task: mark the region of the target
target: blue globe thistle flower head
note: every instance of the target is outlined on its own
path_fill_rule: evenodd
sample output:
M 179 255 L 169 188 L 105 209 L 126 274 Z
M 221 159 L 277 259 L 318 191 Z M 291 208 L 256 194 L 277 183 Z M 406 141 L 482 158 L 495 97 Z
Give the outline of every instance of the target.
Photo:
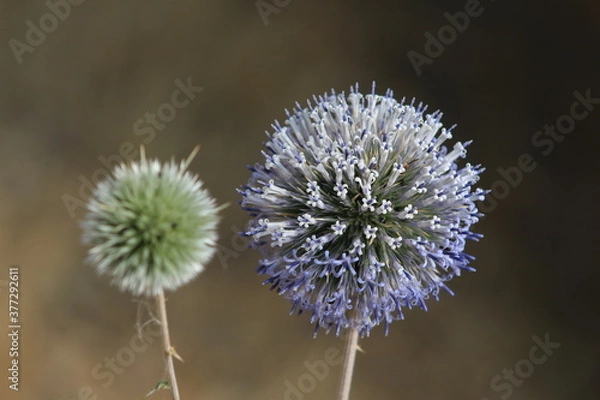
M 110 177 L 99 183 L 87 206 L 88 212 L 81 224 L 83 229 L 83 243 L 90 245 L 87 261 L 94 266 L 99 274 L 106 275 L 123 291 L 128 291 L 135 295 L 154 296 L 164 290 L 174 290 L 191 280 L 202 271 L 215 252 L 219 208 L 198 178 L 186 170 L 199 148 L 195 148 L 189 158 L 178 165 L 173 161 L 161 164 L 158 160 L 147 160 L 142 148 L 141 161 L 117 166 Z
M 383 323 L 387 335 L 390 322 L 404 318 L 403 309 L 418 306 L 426 310 L 426 300 L 432 297 L 437 300 L 441 288 L 452 294 L 445 283 L 465 270 L 474 271 L 468 264 L 474 258 L 464 252 L 466 240 L 476 240 L 483 236 L 470 230 L 481 216 L 476 206 L 477 201 L 483 200 L 486 191 L 473 187 L 484 168 L 467 164 L 459 168 L 457 160 L 465 157 L 467 143 L 455 143 L 450 149 L 443 144 L 452 137 L 450 130 L 443 127 L 440 112 L 425 114 L 426 106 L 395 101 L 392 91 L 376 96 L 374 84 L 372 94 L 362 95 L 355 86 L 348 95 L 331 93 L 316 98 L 305 107 L 298 106 L 288 114 L 284 125 L 275 122 L 263 153 L 265 161 L 250 168 L 252 174 L 248 184 L 241 189 L 243 208 L 253 216 L 244 234 L 252 238 L 252 246 L 262 249 L 265 258 L 260 261 L 259 274 L 268 275 L 267 283 L 292 302 L 292 313 L 310 312 L 316 335 L 319 328 L 339 334 L 344 327 L 358 329 L 362 336 L 368 335 L 373 327 Z

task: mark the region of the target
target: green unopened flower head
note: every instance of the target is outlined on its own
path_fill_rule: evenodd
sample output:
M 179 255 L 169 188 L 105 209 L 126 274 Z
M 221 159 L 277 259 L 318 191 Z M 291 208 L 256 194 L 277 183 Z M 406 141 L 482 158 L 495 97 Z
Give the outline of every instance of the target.
M 218 210 L 215 201 L 203 187 L 200 180 L 186 170 L 198 149 L 178 165 L 173 161 L 163 164 L 156 160 L 147 160 L 142 149 L 140 162 L 118 165 L 110 177 L 98 185 L 88 206 L 88 212 L 82 223 L 84 243 L 90 245 L 87 261 L 94 266 L 99 274 L 109 276 L 114 284 L 122 290 L 131 292 L 135 295 L 156 295 L 162 290 L 174 290 L 193 279 L 204 267 L 214 254 L 217 236 Z

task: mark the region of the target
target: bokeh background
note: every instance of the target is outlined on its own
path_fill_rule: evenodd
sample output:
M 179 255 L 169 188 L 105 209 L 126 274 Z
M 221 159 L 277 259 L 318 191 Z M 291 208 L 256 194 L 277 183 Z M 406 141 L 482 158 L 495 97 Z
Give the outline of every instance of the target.
M 375 79 L 378 93 L 392 87 L 398 97 L 416 98 L 443 112 L 445 125 L 457 124 L 455 140 L 475 140 L 469 149 L 469 162 L 487 165 L 481 185 L 488 188 L 501 177 L 496 168 L 515 166 L 521 153 L 530 153 L 538 164 L 476 227 L 486 238 L 467 247 L 478 271 L 451 282 L 456 297 L 445 295 L 426 312 L 410 310 L 405 321 L 393 324 L 388 338 L 377 328 L 362 344 L 365 353 L 358 355 L 352 399 L 501 399 L 489 381 L 528 356 L 534 334 L 562 345 L 505 399 L 583 400 L 600 397 L 598 210 L 598 134 L 600 105 L 545 157 L 530 141 L 535 132 L 569 111 L 575 90 L 600 98 L 600 4 L 588 1 L 482 1 L 483 13 L 417 76 L 406 54 L 412 50 L 424 54 L 425 35 L 447 24 L 444 13 L 464 10 L 465 1 L 291 1 L 269 16 L 266 26 L 253 1 L 88 0 L 72 8 L 69 16 L 19 63 L 8 42 L 13 38 L 25 43 L 28 19 L 36 25 L 49 8 L 43 1 L 0 1 L 0 280 L 6 281 L 10 264 L 21 266 L 21 380 L 19 393 L 7 391 L 8 337 L 0 334 L 0 399 L 82 399 L 80 388 L 89 386 L 98 399 L 141 399 L 163 375 L 160 345 L 155 341 L 105 387 L 90 373 L 96 365 L 120 352 L 135 334 L 136 304 L 85 265 L 78 221 L 84 214 L 83 207 L 66 208 L 64 195 L 80 198 L 81 178 L 90 180 L 103 166 L 98 157 L 115 156 L 125 141 L 138 146 L 149 137 L 136 135 L 133 123 L 169 100 L 178 78 L 204 89 L 145 145 L 147 153 L 162 159 L 185 158 L 197 143 L 203 147 L 190 169 L 200 175 L 220 203 L 230 202 L 220 226 L 220 254 L 199 278 L 168 297 L 172 339 L 185 362 L 176 364 L 183 399 L 298 399 L 286 395 L 286 380 L 295 383 L 308 371 L 304 363 L 323 359 L 327 348 L 343 349 L 343 338 L 321 334 L 314 340 L 307 316 L 288 317 L 289 304 L 265 287 L 254 273 L 259 256 L 235 235 L 249 219 L 239 207 L 235 189 L 250 177 L 245 166 L 259 161 L 265 131 L 275 119 L 284 120 L 284 109 L 333 88 L 341 92 L 357 82 L 366 91 Z M 304 399 L 333 399 L 341 367 L 332 365 L 328 374 Z M 0 323 L 7 326 L 6 287 L 1 286 Z M 170 398 L 166 391 L 153 398 Z

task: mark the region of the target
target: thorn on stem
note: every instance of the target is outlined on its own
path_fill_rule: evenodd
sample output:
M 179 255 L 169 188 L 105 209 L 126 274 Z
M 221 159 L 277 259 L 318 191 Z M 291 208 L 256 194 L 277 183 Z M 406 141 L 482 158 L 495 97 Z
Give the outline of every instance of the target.
M 158 381 L 155 386 L 147 393 L 145 397 L 149 397 L 159 390 L 161 390 L 170 389 L 171 387 L 170 383 L 167 381 Z
M 176 347 L 171 346 L 168 351 L 167 354 L 172 356 L 182 362 L 184 362 L 184 361 L 180 355 L 177 352 L 175 348 Z

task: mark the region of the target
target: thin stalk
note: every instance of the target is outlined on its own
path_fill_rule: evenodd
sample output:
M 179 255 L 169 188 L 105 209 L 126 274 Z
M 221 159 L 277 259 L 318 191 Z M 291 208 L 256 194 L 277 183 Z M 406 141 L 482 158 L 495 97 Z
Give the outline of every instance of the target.
M 163 345 L 165 353 L 166 366 L 169 376 L 169 381 L 174 400 L 180 400 L 179 391 L 174 367 L 173 356 L 176 352 L 171 344 L 166 309 L 166 302 L 163 289 L 162 288 L 156 298 L 157 306 L 159 313 L 159 320 L 160 322 L 163 340 Z
M 355 362 L 356 354 L 358 347 L 359 331 L 352 327 L 349 334 L 346 345 L 345 353 L 340 386 L 338 400 L 349 400 L 351 385 Z

